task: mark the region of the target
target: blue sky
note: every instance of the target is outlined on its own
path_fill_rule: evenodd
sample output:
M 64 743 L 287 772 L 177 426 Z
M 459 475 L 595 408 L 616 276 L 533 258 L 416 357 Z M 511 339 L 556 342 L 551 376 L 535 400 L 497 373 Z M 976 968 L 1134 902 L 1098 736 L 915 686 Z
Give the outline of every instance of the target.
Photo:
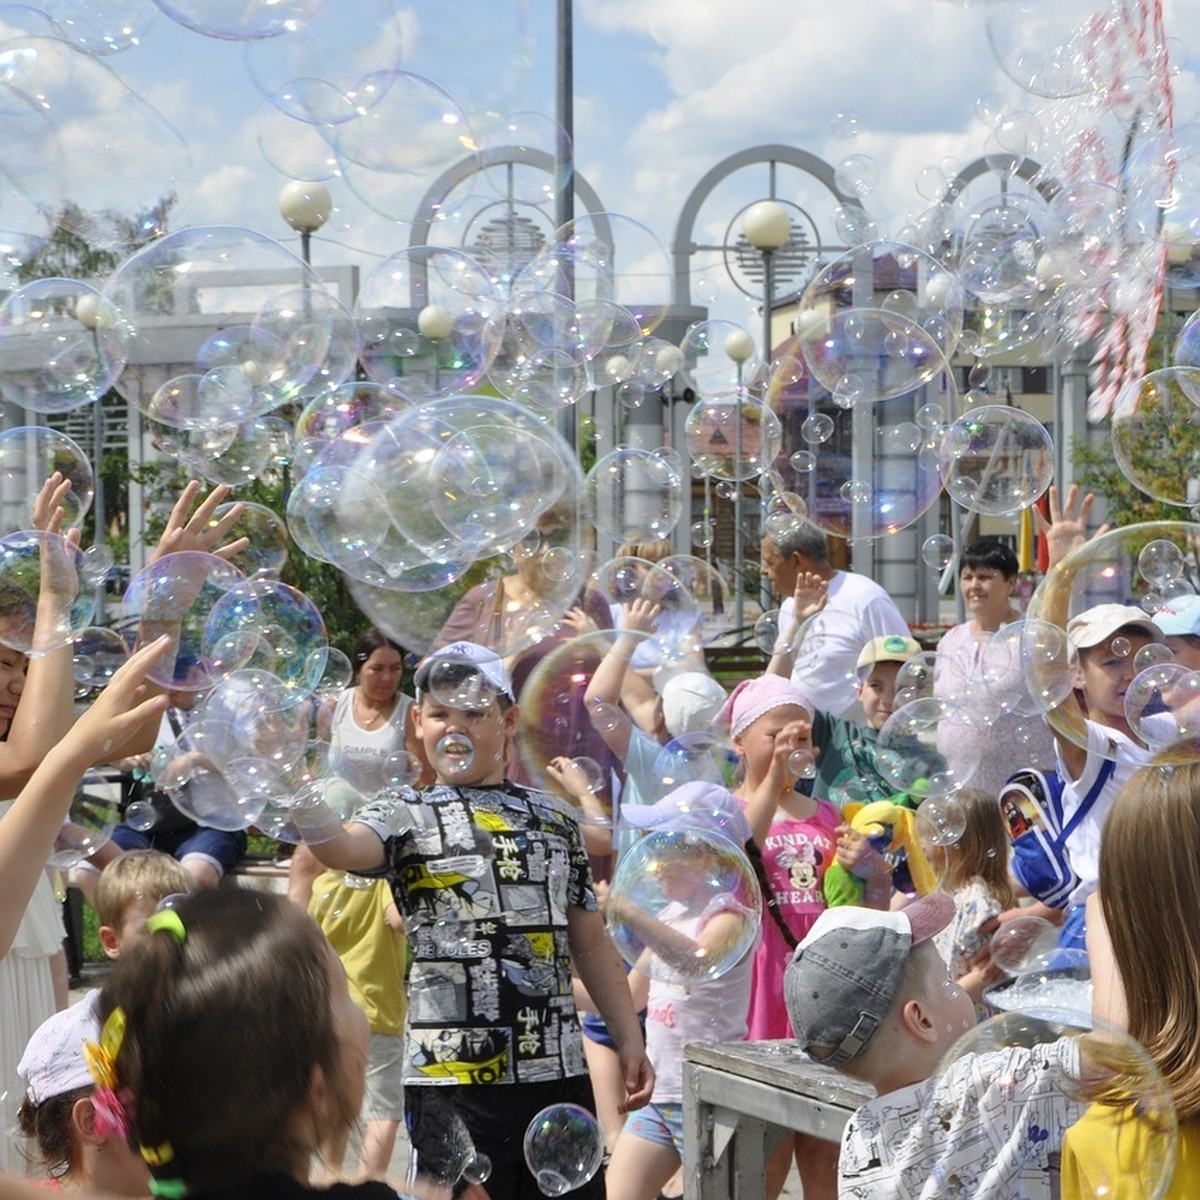
M 988 45 L 986 22 L 1019 38 L 1040 36 L 1017 0 L 953 4 L 945 0 L 850 0 L 838 5 L 802 0 L 576 0 L 576 155 L 579 169 L 599 191 L 607 207 L 642 221 L 668 246 L 681 204 L 706 169 L 729 153 L 758 143 L 781 142 L 802 147 L 836 164 L 851 153 L 872 161 L 880 182 L 863 200 L 887 232 L 928 203 L 919 192 L 934 170 L 948 172 L 981 154 L 996 114 L 1026 111 L 1041 119 L 1047 102 L 1016 89 L 998 69 Z M 137 46 L 102 59 L 99 70 L 115 74 L 179 132 L 179 143 L 155 142 L 149 117 L 139 129 L 149 141 L 122 156 L 93 135 L 61 140 L 70 163 L 38 164 L 37 179 L 58 177 L 57 188 L 86 206 L 151 198 L 169 185 L 171 164 L 189 159 L 177 182 L 183 200 L 175 224 L 242 224 L 295 244 L 274 205 L 284 177 L 263 160 L 254 131 L 263 100 L 246 70 L 246 44 L 202 36 L 173 23 L 147 0 L 44 0 L 49 11 L 74 16 L 78 33 L 96 32 L 113 13 L 146 30 Z M 306 60 L 309 69 L 380 51 L 388 18 L 437 24 L 444 41 L 426 38 L 403 65 L 429 74 L 463 99 L 550 114 L 553 88 L 553 3 L 529 0 L 527 9 L 513 0 L 415 0 L 326 0 L 324 33 Z M 408 231 L 364 205 L 341 180 L 328 183 L 340 211 L 313 243 L 317 265 L 355 260 L 366 266 L 405 244 Z M 1175 63 L 1176 121 L 1193 120 L 1200 94 L 1188 55 L 1200 52 L 1200 16 L 1182 0 L 1173 0 L 1165 14 Z M 765 190 L 765 179 L 743 179 L 726 189 L 702 214 L 701 238 L 719 242 L 736 210 Z M 752 322 L 752 303 L 731 284 L 720 261 L 709 256 L 695 264 L 705 290 L 727 314 Z M 781 179 L 782 194 L 827 224 L 830 208 L 802 179 Z M 1059 28 L 1069 29 L 1097 7 L 1097 0 L 1057 0 L 1049 7 Z M 181 8 L 216 14 L 268 6 L 216 0 L 176 0 Z M 37 29 L 38 18 L 19 6 L 0 6 L 0 21 L 10 29 Z M 521 93 L 508 85 L 527 45 L 529 52 Z M 0 224 L 22 207 L 0 195 Z M 113 138 L 119 147 L 123 109 L 115 107 Z M 845 138 L 848 113 L 857 118 L 857 136 Z M 1055 134 L 1045 133 L 1043 151 L 1052 156 Z M 315 0 L 291 0 L 293 8 L 315 7 Z

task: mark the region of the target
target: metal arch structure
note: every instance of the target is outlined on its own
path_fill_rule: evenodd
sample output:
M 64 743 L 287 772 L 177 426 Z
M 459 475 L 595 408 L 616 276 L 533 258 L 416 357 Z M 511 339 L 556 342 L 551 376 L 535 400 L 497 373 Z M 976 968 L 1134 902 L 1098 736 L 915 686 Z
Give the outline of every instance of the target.
M 1061 184 L 1055 179 L 1039 180 L 1044 166 L 1030 158 L 1006 154 L 977 158 L 960 171 L 950 183 L 943 194 L 942 203 L 950 204 L 957 200 L 970 184 L 988 174 L 995 174 L 1003 180 L 1015 176 L 1030 184 L 1047 203 L 1061 190 Z
M 426 245 L 431 231 L 435 212 L 455 188 L 473 176 L 491 168 L 511 164 L 528 166 L 553 175 L 558 165 L 553 155 L 543 151 L 514 146 L 503 146 L 489 149 L 463 159 L 450 167 L 432 183 L 423 196 L 417 210 L 417 219 L 413 222 L 409 242 L 410 247 Z M 574 191 L 583 203 L 588 213 L 594 215 L 606 212 L 598 194 L 582 175 L 575 171 L 572 176 Z M 598 232 L 604 233 L 606 222 L 598 222 Z
M 836 184 L 834 166 L 810 152 L 775 142 L 745 149 L 728 156 L 705 173 L 692 190 L 680 212 L 672 244 L 674 279 L 674 304 L 679 307 L 690 306 L 690 258 L 696 247 L 693 238 L 696 219 L 703 204 L 719 183 L 736 172 L 746 168 L 765 164 L 768 169 L 768 193 L 765 199 L 775 199 L 776 166 L 782 164 L 807 174 L 826 188 L 838 203 L 859 208 L 863 207 L 860 198 L 844 195 Z

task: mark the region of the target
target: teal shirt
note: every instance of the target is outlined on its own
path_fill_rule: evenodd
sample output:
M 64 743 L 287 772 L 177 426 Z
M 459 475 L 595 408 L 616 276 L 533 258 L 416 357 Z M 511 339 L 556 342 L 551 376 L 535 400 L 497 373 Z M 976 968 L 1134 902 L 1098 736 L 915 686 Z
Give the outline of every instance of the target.
M 813 745 L 819 752 L 816 758 L 817 773 L 811 795 L 820 800 L 828 800 L 840 809 L 847 802 L 869 803 L 876 800 L 886 800 L 895 796 L 896 788 L 881 777 L 874 768 L 878 730 L 818 710 L 814 717 L 812 732 Z

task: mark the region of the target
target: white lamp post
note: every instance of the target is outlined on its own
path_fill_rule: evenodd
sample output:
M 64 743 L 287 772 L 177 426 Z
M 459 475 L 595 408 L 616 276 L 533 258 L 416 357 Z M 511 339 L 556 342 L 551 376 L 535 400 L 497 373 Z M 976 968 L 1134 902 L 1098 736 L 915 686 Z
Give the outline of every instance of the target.
M 726 337 L 723 348 L 729 359 L 735 363 L 737 370 L 737 384 L 735 396 L 734 525 L 735 629 L 742 631 L 744 618 L 744 576 L 745 554 L 743 514 L 744 481 L 741 476 L 743 449 L 743 431 L 744 365 L 754 354 L 753 338 L 743 330 L 735 330 Z
M 281 189 L 278 201 L 280 214 L 290 227 L 300 233 L 301 239 L 302 258 L 306 265 L 311 265 L 310 246 L 312 233 L 321 228 L 327 221 L 332 211 L 332 198 L 327 188 L 319 182 L 291 180 Z

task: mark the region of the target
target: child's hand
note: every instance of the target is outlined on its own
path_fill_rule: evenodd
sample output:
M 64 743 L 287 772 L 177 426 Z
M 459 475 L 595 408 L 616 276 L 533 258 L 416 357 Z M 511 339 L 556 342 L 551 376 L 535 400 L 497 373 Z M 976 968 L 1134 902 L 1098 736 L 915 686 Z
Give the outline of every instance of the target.
M 167 554 L 189 551 L 198 551 L 229 559 L 249 545 L 249 539 L 244 537 L 227 544 L 222 544 L 229 531 L 243 515 L 244 507 L 239 502 L 216 522 L 212 521 L 213 512 L 230 496 L 231 489 L 223 484 L 215 487 L 193 511 L 193 506 L 201 488 L 200 483 L 193 480 L 188 483 L 172 510 L 158 544 L 148 562 L 153 562 Z
M 890 873 L 891 869 L 886 860 L 873 846 L 867 836 L 853 829 L 850 825 L 843 823 L 837 829 L 838 838 L 836 852 L 836 859 L 843 868 L 862 880 L 866 881 L 879 878 Z
M 577 802 L 583 797 L 590 794 L 590 782 L 586 773 L 574 760 L 563 756 L 556 756 L 547 762 L 546 771 L 551 780 L 558 784 L 573 802 Z
M 60 472 L 56 471 L 44 482 L 33 502 L 32 511 L 32 529 L 42 532 L 60 533 L 65 514 L 63 504 L 72 487 L 71 481 Z M 74 541 L 79 541 L 77 532 Z
M 778 780 L 786 780 L 789 787 L 805 774 L 805 763 L 810 764 L 814 758 L 811 737 L 811 722 L 806 719 L 798 719 L 786 725 L 776 736 L 770 772 Z
M 661 606 L 643 598 L 639 597 L 624 607 L 624 619 L 623 628 L 624 632 L 649 633 L 653 632 L 658 618 L 661 612 Z
M 805 620 L 823 609 L 828 599 L 828 580 L 813 572 L 802 571 L 797 574 L 793 594 L 795 618 L 797 622 Z
M 152 718 L 161 714 L 168 706 L 168 698 L 164 693 L 144 700 L 146 675 L 172 645 L 169 638 L 161 637 L 134 652 L 115 673 L 109 683 L 74 725 L 60 744 L 87 767 L 94 762 L 107 760 Z
M 560 619 L 560 624 L 570 630 L 572 636 L 580 636 L 597 631 L 599 627 L 589 614 L 578 605 L 569 609 Z
M 1058 488 L 1052 485 L 1049 490 L 1048 502 L 1050 517 L 1049 524 L 1036 507 L 1033 510 L 1037 532 L 1045 534 L 1049 564 L 1051 568 L 1087 540 L 1087 519 L 1095 500 L 1094 494 L 1089 492 L 1080 499 L 1079 486 L 1072 483 L 1068 491 L 1065 505 L 1060 508 Z M 1097 532 L 1097 537 L 1108 530 L 1109 525 L 1105 524 Z

